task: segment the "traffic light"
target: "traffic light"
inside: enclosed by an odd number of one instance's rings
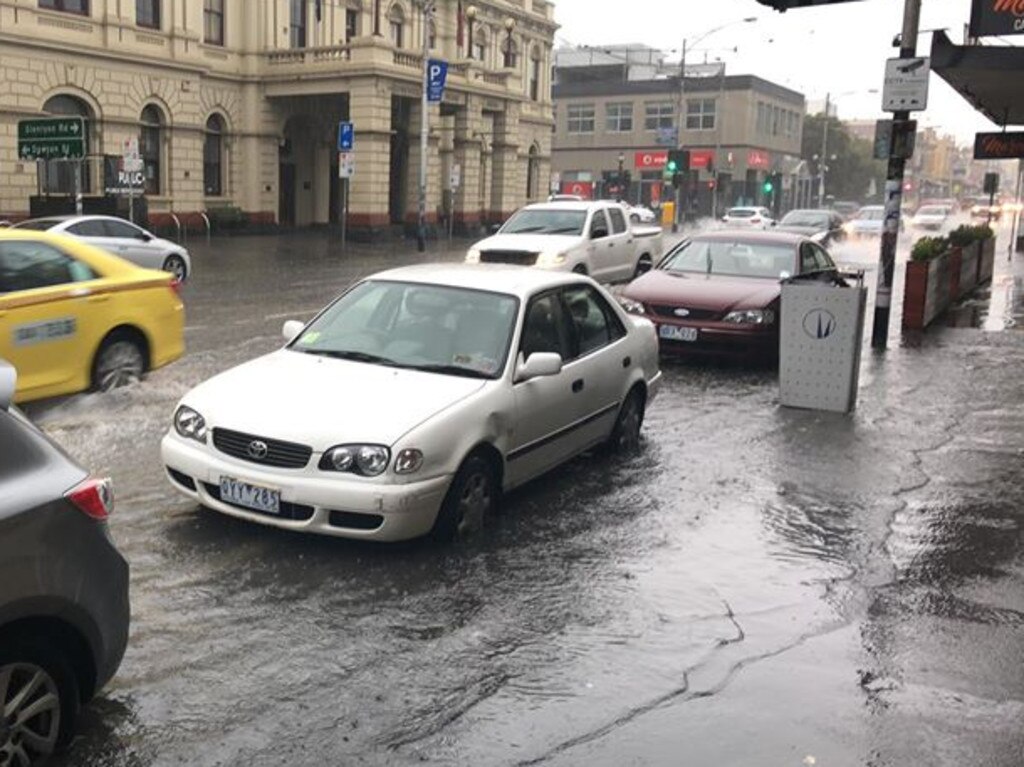
[[[681,149],[672,149],[668,153],[667,167],[671,173],[684,172],[690,170],[690,154],[689,150]]]
[[[774,184],[772,178],[766,178],[763,184],[763,191],[765,195],[771,195],[774,190]]]

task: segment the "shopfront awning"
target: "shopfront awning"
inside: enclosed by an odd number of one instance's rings
[[[1024,125],[1024,54],[1024,48],[1001,46],[959,46],[953,43],[943,31],[933,33],[931,52],[931,68],[979,111],[998,125]]]

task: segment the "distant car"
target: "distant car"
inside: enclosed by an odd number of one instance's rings
[[[844,221],[849,220],[862,206],[858,203],[850,201],[834,201],[830,208],[840,215]]]
[[[0,355],[19,368],[17,402],[22,402],[92,389],[106,390],[138,379],[148,371],[170,363],[184,354],[184,309],[174,277],[168,273],[144,269],[72,237],[18,228],[0,229]]]
[[[167,271],[183,283],[191,276],[191,260],[187,249],[171,241],[157,237],[146,230],[120,217],[98,216],[69,216],[32,219],[18,223],[12,228],[68,234],[145,268]]]
[[[580,195],[570,194],[553,194],[548,197],[548,202],[574,202],[585,201],[585,198]]]
[[[21,767],[45,758],[71,742],[78,712],[114,675],[124,655],[129,631],[129,567],[111,540],[106,521],[114,506],[110,480],[91,477],[11,405],[16,379],[14,368],[0,360],[0,584],[0,764]]]
[[[804,235],[826,245],[832,242],[845,238],[842,219],[836,211],[813,209],[800,209],[791,211],[784,216],[775,228],[775,231],[789,232]]]
[[[932,230],[941,230],[948,220],[949,210],[946,206],[940,205],[924,205],[917,210],[911,220],[911,224],[915,229]]]
[[[443,540],[474,528],[495,509],[502,493],[603,442],[620,449],[636,445],[644,414],[659,387],[658,348],[654,327],[644,319],[630,317],[588,276],[503,265],[443,265],[406,267],[374,275],[351,287],[305,327],[301,322],[285,322],[286,347],[215,376],[184,394],[161,446],[170,482],[185,495],[219,512],[271,526],[332,536],[393,541],[433,534]]]
[[[970,215],[972,219],[981,219],[997,221],[1001,218],[1002,210],[1002,205],[997,197],[990,204],[989,196],[974,198],[970,210]]]
[[[626,208],[631,221],[635,223],[654,224],[657,220],[657,216],[653,210],[641,205],[628,205],[627,203]]]
[[[740,207],[729,208],[722,219],[728,228],[743,228],[766,229],[776,224],[769,210],[763,207]]]
[[[646,317],[657,325],[662,353],[672,355],[714,355],[761,361],[770,360],[777,354],[779,337],[778,324],[782,280],[798,274],[820,274],[824,277],[836,274],[836,265],[823,247],[804,236],[792,233],[721,231],[694,236],[677,245],[655,269],[630,283],[618,297],[627,312]]]
[[[882,235],[885,213],[884,206],[879,205],[875,206],[863,206],[853,218],[843,226],[849,239],[857,239],[878,237]]]

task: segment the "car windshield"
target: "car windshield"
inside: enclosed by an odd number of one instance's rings
[[[793,273],[795,264],[795,252],[792,245],[769,244],[748,240],[708,239],[696,239],[682,243],[660,268],[672,272],[694,272],[707,274],[779,279],[783,272]]]
[[[882,220],[884,217],[884,208],[873,208],[869,209],[865,208],[858,213],[857,218],[863,220]]]
[[[754,209],[744,208],[733,208],[728,210],[726,215],[730,218],[750,218],[754,216],[756,212]]]
[[[515,296],[469,289],[416,283],[370,280],[357,285],[341,297],[308,326],[288,347],[294,351],[387,366],[478,378],[497,378],[505,366],[519,303]]]
[[[16,228],[25,230],[40,231],[47,231],[61,222],[61,219],[31,219],[16,224],[11,228]]]
[[[828,229],[830,220],[828,213],[813,211],[804,211],[796,210],[789,213],[782,219],[781,224],[795,226],[820,226]]]
[[[504,234],[527,233],[556,234],[571,234],[578,235],[582,234],[586,218],[586,211],[580,210],[536,209],[518,210],[500,230]]]

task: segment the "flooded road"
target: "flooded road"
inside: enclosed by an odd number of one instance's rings
[[[894,348],[884,359],[865,355],[860,407],[852,417],[780,409],[775,372],[716,365],[667,365],[663,392],[649,411],[641,452],[629,459],[589,454],[506,498],[503,512],[477,538],[458,545],[366,545],[263,528],[201,509],[172,490],[163,474],[157,447],[179,397],[202,379],[279,346],[282,321],[307,318],[351,281],[387,266],[423,259],[412,251],[338,256],[320,235],[226,240],[195,249],[195,278],[186,288],[188,356],[131,389],[34,406],[28,412],[82,463],[114,478],[117,500],[112,533],[131,564],[133,620],[129,649],[117,677],[88,710],[65,765],[520,765],[1021,765],[1024,743],[1024,494],[1019,479],[1024,447],[1024,344],[1004,334],[949,329],[916,348]]]

